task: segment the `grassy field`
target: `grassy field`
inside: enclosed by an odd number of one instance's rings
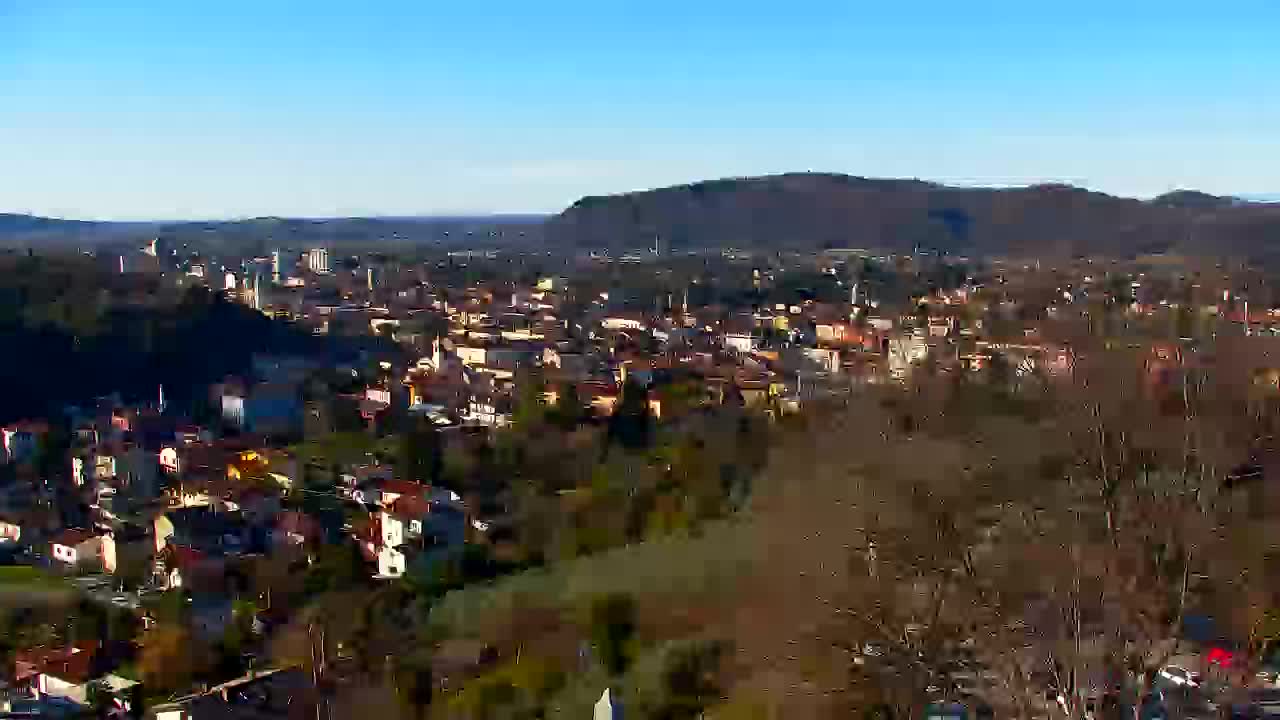
[[[62,578],[28,566],[0,566],[0,595],[12,597],[17,596],[60,598],[71,595],[74,589]]]
[[[515,607],[535,599],[546,606],[571,608],[598,594],[620,592],[637,595],[660,594],[677,597],[695,595],[729,586],[745,572],[751,560],[751,544],[744,541],[748,530],[745,524],[728,521],[711,525],[696,536],[674,535],[585,557],[550,569],[531,570],[484,585],[475,585],[447,594],[431,611],[431,624],[453,636],[468,636],[489,617],[508,612]]]

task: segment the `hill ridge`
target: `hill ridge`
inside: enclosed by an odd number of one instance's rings
[[[1056,256],[1098,254],[1134,255],[1157,252],[1239,256],[1249,258],[1269,257],[1280,238],[1280,207],[1184,190],[1148,200],[1125,197],[1060,182],[992,188],[942,184],[921,179],[879,178],[819,172],[714,179],[610,195],[585,195],[548,221],[546,231],[549,243],[577,248],[646,248],[657,234],[672,248],[734,247],[810,251],[831,247],[869,247],[906,252],[922,249],[961,254]]]

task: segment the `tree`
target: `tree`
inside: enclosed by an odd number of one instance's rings
[[[420,419],[407,431],[401,435],[398,472],[402,478],[438,485],[443,465],[442,449],[437,431],[424,420]]]
[[[540,430],[547,418],[547,407],[543,400],[544,383],[540,374],[523,368],[516,379],[516,393],[512,415],[512,431],[527,441]]]
[[[611,675],[620,676],[626,671],[633,650],[632,645],[635,632],[635,601],[628,595],[620,593],[611,593],[592,598],[588,610],[589,629],[593,647],[602,665]]]
[[[1260,557],[1246,573],[1219,560],[1234,555],[1225,541],[1242,528],[1244,519],[1220,493],[1222,471],[1240,462],[1242,429],[1234,429],[1240,405],[1224,401],[1229,391],[1197,391],[1204,381],[1191,378],[1168,389],[1184,399],[1175,405],[1131,378],[1141,367],[1133,356],[1113,352],[1097,370],[1082,366],[1073,384],[1053,387],[1034,423],[981,399],[998,388],[951,382],[869,394],[848,411],[822,417],[823,431],[775,454],[775,476],[754,504],[768,556],[787,559],[764,572],[754,600],[770,607],[769,616],[805,617],[813,631],[760,639],[771,657],[793,656],[813,688],[856,706],[878,696],[899,714],[910,714],[937,693],[958,693],[961,681],[1003,713],[1024,716],[1056,711],[1045,705],[1046,690],[1059,694],[1070,712],[1079,714],[1092,693],[1114,688],[1116,703],[1137,709],[1154,673],[1175,652],[1185,616],[1209,605],[1217,593],[1237,606],[1249,588],[1260,590],[1266,564]]]
[[[706,708],[720,701],[723,695],[720,667],[727,648],[721,641],[694,639],[671,642],[661,647],[638,671],[632,691],[639,716],[666,720],[693,720],[702,716]]]
[[[574,429],[589,416],[579,396],[576,384],[569,382],[559,384],[556,401],[548,414],[548,419],[563,430],[570,431]]]
[[[36,464],[41,479],[46,483],[55,484],[67,478],[70,446],[70,434],[64,421],[60,420],[50,424],[49,430],[41,440],[37,451]]]
[[[144,586],[150,578],[153,563],[151,555],[151,550],[146,544],[130,543],[122,543],[117,546],[117,566],[115,575],[119,582],[129,588],[135,589]]]
[[[149,631],[143,636],[139,660],[139,670],[147,687],[153,692],[170,693],[189,689],[193,683],[208,672],[212,666],[211,657],[207,647],[195,638],[185,627],[171,624],[161,624]]]
[[[648,405],[648,393],[646,388],[632,381],[628,380],[622,387],[620,400],[610,419],[609,426],[610,439],[629,449],[642,449],[648,446],[650,438],[652,419]]]
[[[369,574],[362,557],[353,542],[344,544],[322,546],[315,561],[307,570],[304,586],[309,594],[348,589],[358,586],[368,578]]]

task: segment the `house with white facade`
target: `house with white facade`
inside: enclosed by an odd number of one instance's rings
[[[0,547],[17,544],[21,540],[22,530],[20,522],[15,519],[0,516]]]
[[[635,316],[615,315],[617,316],[607,316],[601,320],[601,328],[608,330],[643,330],[647,328],[647,323],[639,317]]]
[[[400,577],[405,573],[413,555],[418,553],[445,550],[465,544],[466,526],[466,514],[459,497],[453,492],[419,485],[420,492],[416,494],[401,494],[385,505],[378,518],[380,533],[378,554],[378,576],[385,578]]]
[[[752,353],[759,349],[760,339],[747,334],[732,333],[724,335],[723,342],[724,346],[739,353],[746,354]]]
[[[167,446],[160,449],[158,455],[158,463],[161,470],[168,475],[178,475],[182,470],[182,459],[176,446]]]
[[[69,570],[114,573],[117,565],[116,547],[113,535],[109,533],[98,534],[88,530],[68,529],[53,538],[50,543],[51,556],[54,562]]]

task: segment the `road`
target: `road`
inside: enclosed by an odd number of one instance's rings
[[[122,609],[137,610],[141,604],[139,595],[133,592],[119,591],[115,583],[115,579],[108,575],[85,575],[68,578],[68,582],[90,598],[101,603]]]

